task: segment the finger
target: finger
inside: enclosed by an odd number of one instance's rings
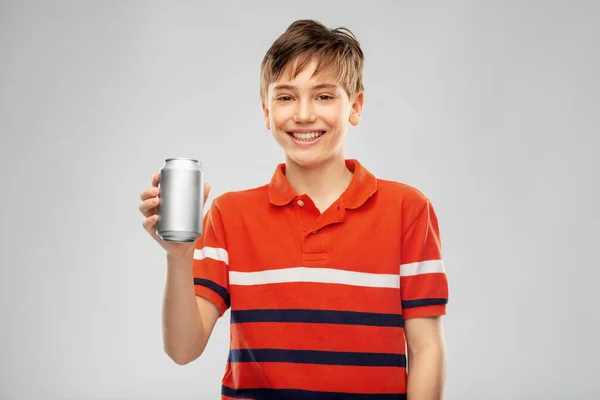
[[[154,214],[156,214],[158,206],[160,202],[160,199],[156,197],[145,200],[141,203],[139,207],[140,212],[146,217],[148,217]]]
[[[142,224],[145,230],[152,234],[155,229],[155,226],[158,220],[158,215],[152,215],[144,220]]]
[[[157,187],[159,187],[158,186],[160,179],[160,175],[161,174],[157,173],[153,175],[152,180],[152,186]]]
[[[144,201],[153,197],[157,197],[159,195],[160,189],[156,187],[152,186],[147,188],[141,193],[140,197],[142,201]]]
[[[208,198],[211,190],[211,184],[207,183],[205,183],[204,186],[204,202],[205,204]]]
[[[161,200],[157,198],[153,198],[147,200],[140,205],[140,210],[145,217],[148,217],[152,215],[157,213],[158,207],[160,201]]]

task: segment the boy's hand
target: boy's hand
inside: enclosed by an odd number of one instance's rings
[[[176,257],[188,257],[193,254],[195,247],[195,242],[191,242],[181,243],[165,241],[158,236],[156,232],[156,225],[158,221],[158,206],[160,202],[159,194],[160,190],[158,186],[160,179],[160,174],[153,174],[151,186],[144,189],[140,196],[142,202],[139,207],[140,212],[146,217],[142,224],[144,228],[166,251],[168,255]],[[210,191],[211,185],[206,183],[204,187],[204,200],[203,204],[206,204]]]

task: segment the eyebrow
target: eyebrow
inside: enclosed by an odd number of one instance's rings
[[[319,84],[312,87],[313,90],[322,89],[334,89],[338,87],[339,86],[334,84],[328,83],[322,83],[324,84]],[[298,88],[297,87],[290,85],[282,84],[274,87],[274,90],[295,90]]]

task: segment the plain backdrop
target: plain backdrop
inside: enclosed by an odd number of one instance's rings
[[[446,400],[527,399],[600,399],[599,368],[599,214],[600,2],[592,1],[220,1],[13,1],[0,1],[0,300],[0,399],[218,399],[228,350],[229,313],[219,320],[204,356],[188,365],[178,366],[162,352],[161,311],[166,272],[165,253],[143,229],[139,195],[168,157],[194,157],[203,162],[213,198],[225,192],[265,185],[284,155],[264,126],[259,100],[259,66],[270,44],[296,19],[315,18],[329,27],[346,26],[357,35],[365,54],[365,108],[360,126],[349,130],[345,156],[358,159],[377,176],[416,186],[431,199],[439,217],[445,263],[450,283],[450,301],[444,323],[447,351]]]

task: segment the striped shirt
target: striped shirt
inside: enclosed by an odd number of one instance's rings
[[[381,400],[406,399],[407,365],[403,321],[409,318],[445,315],[448,298],[448,283],[442,259],[438,221],[431,203],[420,191],[408,185],[376,178],[356,160],[345,160],[354,175],[345,192],[322,214],[306,194],[296,194],[285,177],[285,164],[278,165],[269,184],[253,189],[223,194],[214,200],[204,219],[203,235],[197,240],[193,267],[195,293],[214,303],[222,315],[230,308],[230,349],[225,373],[222,382],[222,399],[274,399]]]

